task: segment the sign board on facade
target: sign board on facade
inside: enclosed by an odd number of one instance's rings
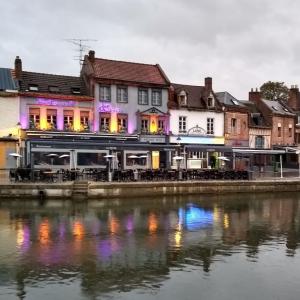
[[[54,106],[58,106],[71,107],[75,106],[75,101],[65,101],[53,99],[39,98],[37,98],[36,103],[36,104],[41,105]]]
[[[166,141],[164,136],[141,136],[140,138],[140,142],[156,143],[165,143],[165,141]]]
[[[204,129],[198,125],[195,125],[197,126],[191,128],[187,131],[187,135],[205,136],[207,135],[207,132],[204,130],[206,129]]]
[[[99,112],[106,113],[120,113],[121,111],[122,110],[118,107],[112,106],[111,104],[105,103],[101,103],[98,108]]]

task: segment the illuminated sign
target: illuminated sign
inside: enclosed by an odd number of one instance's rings
[[[99,112],[106,113],[120,113],[121,111],[121,109],[117,107],[115,107],[110,104],[103,103],[101,104],[100,104],[99,108]]]
[[[40,105],[55,106],[62,106],[66,107],[75,106],[75,101],[64,101],[53,99],[37,98],[36,103],[36,104]]]

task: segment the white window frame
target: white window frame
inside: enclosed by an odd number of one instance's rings
[[[99,97],[100,101],[104,101],[109,102],[111,101],[111,87],[108,85],[100,85],[99,90]]]
[[[207,118],[207,134],[210,135],[214,135],[214,118]]]
[[[185,116],[179,116],[178,119],[178,129],[179,133],[186,133],[187,131],[187,117]]]

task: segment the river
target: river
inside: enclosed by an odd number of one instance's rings
[[[10,200],[0,202],[0,299],[7,300],[15,299],[42,300],[70,299],[74,300],[89,299],[166,299],[191,300],[195,299],[216,300],[275,299],[298,300],[300,293],[300,195],[291,193],[278,194],[209,196],[197,196],[175,197],[96,201],[79,204],[56,200],[45,202]]]

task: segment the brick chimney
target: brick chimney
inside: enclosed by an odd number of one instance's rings
[[[300,109],[300,98],[299,89],[297,85],[292,85],[289,91],[289,95],[287,105],[288,103],[288,106],[297,111],[299,111]]]
[[[206,77],[205,80],[205,90],[209,92],[212,91],[212,78],[210,77]]]
[[[19,80],[21,80],[22,76],[22,61],[19,56],[16,56],[15,61],[15,77]]]
[[[88,54],[88,59],[93,63],[95,60],[95,51],[94,50],[90,50]]]
[[[260,101],[261,98],[260,91],[258,91],[257,87],[255,91],[252,88],[251,91],[249,93],[249,101],[256,102]]]

